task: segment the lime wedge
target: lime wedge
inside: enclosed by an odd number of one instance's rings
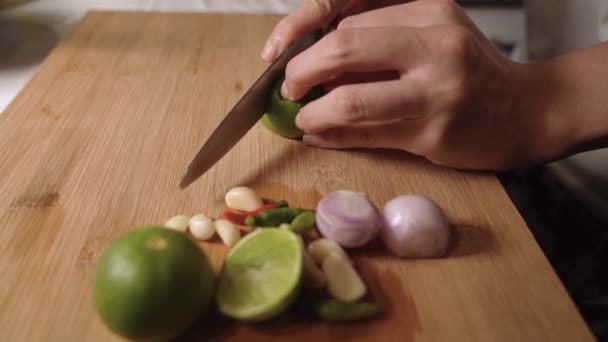
[[[256,322],[270,319],[278,315],[288,308],[297,295],[302,275],[303,263],[303,245],[299,236],[287,230],[271,229],[259,229],[241,239],[230,251],[225,258],[219,281],[217,296],[219,311],[225,315],[238,320]]]

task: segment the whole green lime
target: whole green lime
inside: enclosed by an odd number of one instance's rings
[[[195,242],[185,234],[158,226],[147,226],[130,231],[111,244],[102,256],[97,267],[94,286],[94,297],[97,311],[108,328],[117,334],[129,339],[138,340],[169,340],[183,333],[200,317],[207,311],[214,294],[214,282],[212,268],[207,257]]]
[[[284,75],[276,81],[271,90],[266,108],[266,112],[261,119],[262,124],[271,131],[286,138],[297,139],[301,137],[304,133],[295,125],[295,119],[301,108],[308,103],[322,96],[324,91],[319,87],[315,87],[300,100],[294,101],[286,99],[281,95],[280,90],[282,84],[284,80]]]

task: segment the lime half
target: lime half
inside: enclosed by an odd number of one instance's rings
[[[217,296],[218,307],[221,313],[234,319],[253,322],[271,319],[284,311],[293,301],[297,295],[302,274],[303,260],[303,246],[299,237],[290,231],[275,229],[259,229],[240,240],[230,251],[225,258],[219,281]]]

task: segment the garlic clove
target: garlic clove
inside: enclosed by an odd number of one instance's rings
[[[177,215],[167,220],[164,226],[167,228],[181,232],[186,232],[189,223],[189,219],[187,216],[183,215]]]
[[[315,262],[322,264],[324,259],[331,253],[336,253],[341,256],[347,260],[352,264],[352,262],[344,250],[334,241],[326,238],[323,238],[312,241],[308,246],[308,251],[312,257]]]
[[[366,293],[366,287],[359,275],[350,263],[340,255],[336,253],[330,253],[323,261],[322,268],[327,280],[327,287],[328,291],[333,298],[345,302],[354,302],[362,298]]]
[[[262,198],[253,190],[247,187],[237,187],[228,191],[225,196],[225,202],[228,207],[235,210],[248,211],[252,211],[261,207],[264,205]]]
[[[189,221],[189,231],[196,239],[201,240],[209,240],[214,236],[215,232],[215,225],[213,221],[208,217],[202,214],[198,214],[191,217]]]
[[[241,234],[239,230],[231,222],[226,220],[221,219],[214,222],[216,230],[222,241],[226,246],[231,247],[235,245],[241,238]]]
[[[315,263],[315,262],[308,252],[303,248],[303,283],[306,287],[313,288],[323,288],[326,284],[326,279],[325,275],[319,267]]]

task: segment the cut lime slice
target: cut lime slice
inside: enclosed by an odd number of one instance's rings
[[[255,322],[271,319],[284,311],[293,301],[297,295],[302,274],[303,262],[303,243],[297,235],[287,230],[271,229],[259,229],[240,240],[230,251],[225,258],[218,285],[217,300],[220,312],[227,316],[239,320]]]

